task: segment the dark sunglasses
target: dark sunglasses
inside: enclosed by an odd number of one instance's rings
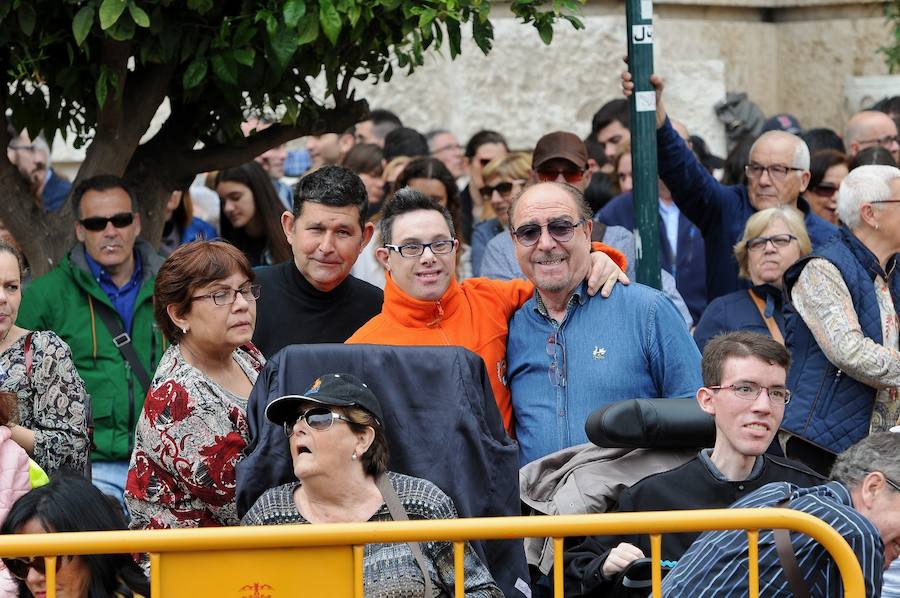
[[[583,219],[573,223],[566,220],[554,220],[543,226],[536,224],[529,224],[523,225],[514,230],[512,233],[520,244],[524,246],[533,246],[540,238],[543,228],[547,229],[550,236],[558,242],[566,242],[572,239],[574,235],[574,229],[586,221]]]
[[[112,223],[115,228],[124,228],[131,225],[134,220],[134,213],[120,213],[109,217],[93,217],[81,219],[79,222],[85,229],[94,232],[98,232],[104,230],[108,223]]]
[[[571,184],[576,184],[582,181],[585,171],[583,170],[538,170],[537,175],[541,182],[551,182],[556,181],[559,175],[563,175],[565,182]]]
[[[513,182],[505,181],[493,186],[487,185],[481,188],[482,198],[490,199],[495,191],[503,197],[506,197],[511,194],[514,186]]]
[[[46,576],[46,564],[45,557],[27,557],[3,558],[2,560],[11,574],[18,579],[23,580],[27,578],[30,569],[34,569],[42,576]],[[61,555],[56,557],[55,566],[56,572],[59,572],[62,567],[70,562],[75,557],[66,555]]]
[[[283,422],[283,430],[286,437],[290,438],[294,432],[294,428],[298,422],[305,419],[309,427],[314,430],[323,431],[328,430],[333,424],[334,420],[341,420],[352,423],[352,420],[344,416],[338,414],[325,407],[314,407],[298,415],[296,419]]]
[[[840,189],[836,186],[823,184],[817,186],[812,189],[814,193],[821,196],[830,198]]]

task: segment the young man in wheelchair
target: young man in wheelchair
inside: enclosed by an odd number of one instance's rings
[[[672,470],[649,476],[621,493],[617,507],[618,512],[725,508],[747,494],[771,482],[786,481],[804,487],[820,484],[825,480],[801,464],[769,455],[766,451],[779,428],[790,393],[785,384],[791,356],[783,346],[766,336],[749,332],[735,332],[717,337],[707,344],[702,359],[703,385],[695,395],[702,410],[714,417],[716,432],[715,446],[701,450],[695,458]],[[574,538],[567,541],[565,558],[566,596],[612,596],[624,570],[633,562],[650,555],[649,537],[645,535]],[[681,533],[662,535],[663,566],[672,567],[700,533]]]

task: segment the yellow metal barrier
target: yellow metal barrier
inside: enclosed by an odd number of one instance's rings
[[[363,598],[363,548],[364,544],[438,540],[454,542],[456,572],[456,597],[463,597],[463,546],[467,540],[554,537],[555,560],[554,589],[556,597],[563,596],[563,536],[651,533],[651,545],[653,596],[661,597],[661,533],[735,529],[749,529],[750,597],[758,597],[757,530],[781,528],[801,532],[814,538],[828,550],[841,572],[846,598],[863,598],[864,585],[860,566],[851,548],[834,529],[815,517],[789,509],[734,509],[557,516],[459,519],[349,524],[299,525],[171,530],[29,534],[0,537],[0,556],[46,556],[48,598],[55,598],[54,575],[55,555],[72,555],[145,552],[151,554],[152,598],[173,598],[206,596],[248,598],[276,598],[292,596],[340,598],[345,597]]]

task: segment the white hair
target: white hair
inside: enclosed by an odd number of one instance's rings
[[[795,168],[799,168],[805,171],[809,171],[810,167],[810,154],[809,149],[804,140],[794,134],[783,131],[769,131],[762,134],[752,145],[750,151],[750,155],[752,156],[758,145],[765,140],[775,137],[783,138],[787,136],[795,143],[793,161],[791,165]]]
[[[852,170],[842,182],[839,189],[837,203],[837,211],[840,218],[850,229],[856,229],[861,223],[860,207],[865,203],[871,203],[889,199],[891,194],[890,182],[896,179],[900,179],[900,169],[892,166],[880,165],[865,165]]]

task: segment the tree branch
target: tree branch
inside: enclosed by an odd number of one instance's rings
[[[368,103],[364,100],[347,99],[341,101],[336,108],[320,110],[319,118],[313,122],[297,126],[278,124],[271,126],[248,137],[245,144],[240,146],[219,144],[188,152],[178,158],[178,169],[180,173],[193,174],[235,166],[252,160],[257,156],[272,148],[297,138],[310,135],[319,135],[332,132],[342,133],[361,119],[368,111]]]

